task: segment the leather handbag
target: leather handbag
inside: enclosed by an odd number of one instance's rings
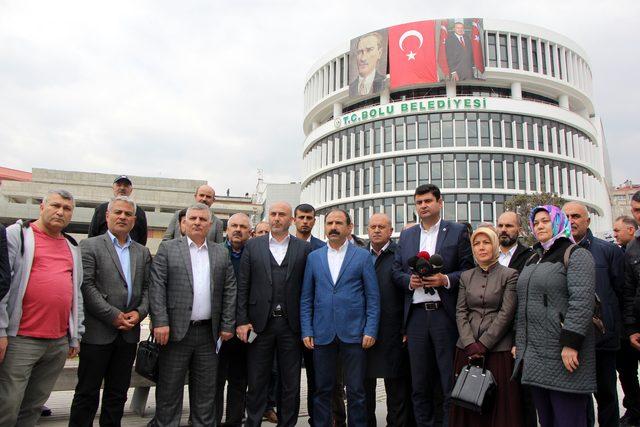
[[[468,365],[462,369],[457,376],[455,384],[451,393],[451,400],[453,404],[473,411],[479,413],[486,413],[491,410],[496,390],[496,384],[492,374],[485,366],[485,358],[481,357],[481,366],[474,365],[470,360]]]
[[[154,339],[153,334],[150,334],[148,339],[139,343],[137,351],[135,366],[135,372],[141,376],[153,382],[157,382],[159,369],[158,365],[159,351],[159,346]]]

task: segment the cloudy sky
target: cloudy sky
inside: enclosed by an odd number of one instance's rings
[[[209,180],[220,193],[230,187],[233,195],[254,191],[258,169],[263,169],[267,182],[300,181],[304,83],[309,69],[324,53],[369,30],[410,21],[451,16],[482,17],[522,21],[546,27],[573,39],[588,52],[594,76],[596,110],[604,122],[615,184],[629,178],[640,183],[638,160],[638,114],[640,58],[638,35],[640,3],[635,0],[587,1],[566,0],[510,1],[365,1],[172,1],[0,1],[0,166],[28,170],[35,167]]]

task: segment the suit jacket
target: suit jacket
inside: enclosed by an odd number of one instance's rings
[[[468,34],[463,35],[465,46],[462,46],[454,32],[450,32],[446,41],[446,52],[447,62],[451,73],[456,72],[460,80],[473,79],[473,72],[472,67],[474,66],[473,57],[473,49],[471,44],[471,40]]]
[[[0,300],[2,300],[10,288],[11,276],[7,243],[6,230],[4,226],[0,223]]]
[[[457,346],[462,349],[469,345],[479,341],[490,351],[510,351],[513,345],[513,322],[515,315],[517,302],[516,287],[519,272],[497,263],[486,272],[479,267],[463,272],[460,278],[456,317],[458,331],[460,335]]]
[[[210,242],[219,243],[224,243],[223,234],[223,222],[212,213],[212,224],[207,238]],[[179,211],[176,211],[165,232],[163,236],[163,241],[175,239],[182,237],[179,225]]]
[[[376,69],[374,79],[372,84],[371,91],[366,95],[371,95],[380,93],[385,88],[386,84],[386,76],[379,73]],[[355,97],[359,96],[358,77],[357,77],[349,84],[349,93],[350,97]]]
[[[349,243],[336,283],[333,282],[327,258],[328,246],[318,249],[309,254],[305,271],[300,307],[302,337],[314,337],[314,343],[318,345],[326,345],[332,342],[336,336],[344,343],[362,343],[363,334],[377,338],[380,315],[380,294],[373,264],[369,252]]]
[[[322,240],[313,236],[311,236],[311,240],[310,242],[312,249],[312,251],[320,248],[324,246],[326,246],[326,242],[325,242]]]
[[[260,334],[266,326],[270,315],[272,303],[272,292],[271,253],[269,247],[269,233],[249,240],[245,245],[241,259],[239,273],[237,315],[237,324],[242,325],[251,323],[255,332]],[[286,309],[289,326],[296,333],[300,332],[299,306],[301,289],[307,257],[311,250],[310,244],[291,235],[287,250],[288,266],[285,283]]]
[[[109,235],[106,233],[99,236],[86,239],[80,242],[83,270],[83,278],[81,289],[84,301],[85,325],[85,332],[81,341],[92,344],[108,344],[114,341],[120,333],[125,341],[131,343],[138,343],[140,336],[140,324],[128,331],[120,331],[113,326],[112,322],[120,312],[138,311],[141,322],[148,314],[148,288],[151,257],[149,249],[132,240],[130,247],[130,264],[132,287],[132,294],[131,301],[127,305],[128,293],[126,281],[119,258]]]
[[[398,245],[392,242],[376,259],[374,265],[380,293],[380,310],[381,314],[378,335],[375,345],[367,350],[367,378],[395,378],[404,374],[404,367],[405,353],[402,342],[403,334],[403,319],[404,293],[393,284],[392,271],[394,255]]]
[[[90,225],[88,233],[88,237],[95,237],[103,234],[107,232],[106,215],[108,205],[108,201],[96,207]],[[131,239],[145,246],[147,241],[147,221],[145,211],[136,204],[136,220],[133,228],[130,233]]]
[[[466,226],[451,221],[441,220],[436,245],[435,252],[443,257],[444,265],[442,272],[448,276],[450,285],[449,289],[442,287],[436,288],[446,312],[454,323],[455,318],[459,279],[462,272],[474,266],[469,237]],[[415,226],[402,231],[399,240],[399,247],[395,254],[393,270],[394,283],[402,289],[405,293],[404,321],[406,326],[410,307],[412,303],[413,291],[409,289],[409,284],[411,272],[408,263],[408,259],[416,255],[420,249],[421,226]]]
[[[509,268],[515,269],[520,273],[524,267],[527,260],[533,255],[533,251],[530,247],[523,244],[518,240],[516,249],[509,263]]]
[[[170,326],[170,341],[179,341],[183,339],[188,329],[192,312],[193,294],[193,277],[187,237],[161,242],[153,261],[151,271],[150,296],[151,318],[154,326]],[[213,338],[217,339],[220,330],[233,333],[235,326],[236,294],[236,280],[232,264],[229,257],[228,251],[223,245],[207,242],[210,266],[211,306]]]

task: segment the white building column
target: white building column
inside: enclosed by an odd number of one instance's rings
[[[342,115],[343,107],[342,103],[339,102],[335,102],[333,105],[333,117],[336,118]]]
[[[511,85],[511,98],[515,100],[522,100],[522,87],[520,82],[512,82]]]
[[[449,81],[451,80],[447,81],[446,82],[446,96],[449,97],[455,97],[456,95],[456,82],[454,81]]]
[[[564,94],[563,94],[558,97],[559,107],[565,109],[565,110],[569,110],[569,100],[568,95]]]
[[[385,88],[380,94],[380,104],[382,105],[390,103],[390,92],[389,88]]]

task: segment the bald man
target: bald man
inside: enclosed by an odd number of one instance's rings
[[[215,201],[215,190],[210,186],[205,184],[198,187],[194,194],[194,199],[195,203],[202,203],[206,205],[210,208]],[[211,210],[211,218],[212,224],[207,239],[209,242],[222,243],[223,241],[223,222],[213,214]],[[179,216],[180,210],[175,212],[175,213],[167,228],[163,237],[163,241],[170,240],[182,237],[180,229],[180,221]]]
[[[301,363],[300,310],[300,296],[307,256],[311,250],[310,244],[289,234],[293,214],[291,206],[285,202],[276,202],[270,206],[268,213],[270,233],[249,240],[244,247],[239,273],[237,312],[237,335],[243,342],[248,343],[248,360],[247,427],[259,426],[266,408],[270,373],[276,351],[278,355],[278,365],[280,370],[281,390],[278,412],[278,426],[295,426],[298,419]]]
[[[616,244],[594,237],[589,227],[590,221],[589,213],[585,205],[575,202],[569,202],[564,205],[563,210],[570,220],[572,235],[576,243],[589,251],[595,260],[596,268],[596,295],[600,299],[604,333],[596,329],[596,367],[597,391],[595,395],[598,408],[598,422],[600,426],[618,426],[619,412],[617,390],[616,361],[616,353],[620,346],[620,336],[622,332],[621,304],[624,282],[624,256],[622,251]],[[589,412],[590,425],[594,424],[593,404]]]
[[[522,230],[522,223],[520,218],[515,212],[504,212],[498,219],[496,231],[498,235],[500,247],[499,263],[504,266],[515,269],[519,272],[521,272],[526,262],[532,255],[532,249],[519,241],[519,237]]]
[[[393,230],[390,218],[385,213],[375,213],[369,220],[367,229],[369,240],[368,248],[375,268],[380,294],[380,311],[385,314],[380,318],[378,337],[375,345],[367,351],[367,366],[365,384],[367,426],[376,426],[376,378],[383,378],[386,392],[386,425],[393,426],[414,425],[412,412],[408,354],[403,342],[403,320],[404,292],[394,285],[392,277],[393,258],[398,245],[391,240]]]

